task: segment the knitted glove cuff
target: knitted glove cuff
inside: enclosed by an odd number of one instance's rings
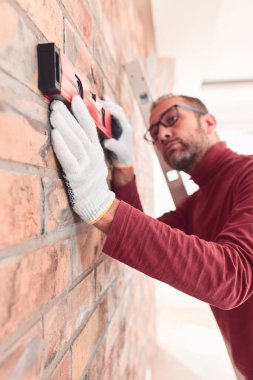
[[[111,191],[107,189],[106,194],[101,194],[95,195],[92,197],[90,197],[82,202],[78,202],[78,203],[74,208],[75,212],[80,215],[81,218],[85,221],[90,224],[93,224],[99,220],[109,209],[113,202],[115,198],[115,194]]]

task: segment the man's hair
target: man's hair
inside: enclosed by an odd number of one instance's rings
[[[154,101],[151,106],[151,112],[155,108],[162,102],[167,99],[170,99],[178,97],[182,98],[190,105],[198,108],[208,113],[208,110],[204,103],[199,99],[198,98],[182,95],[176,95],[171,93],[160,96],[156,101]]]

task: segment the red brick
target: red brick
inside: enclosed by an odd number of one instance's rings
[[[62,47],[62,43],[63,23],[63,17],[59,6],[55,0],[39,0],[35,1],[31,0],[16,0],[30,18],[35,25],[40,29],[49,42],[55,42],[58,47]]]
[[[39,93],[40,96],[32,91],[28,87],[23,84],[17,79],[13,78],[6,73],[0,70],[0,99],[2,107],[0,111],[10,114],[16,114],[23,115],[35,129],[42,132],[47,130],[48,114],[49,114],[48,107],[49,101]]]
[[[121,24],[119,19],[121,18],[119,10],[120,6],[119,2],[114,2],[111,0],[102,0],[102,7],[104,16],[107,17],[112,29],[113,30],[117,30],[119,34],[120,33],[122,32],[122,24]],[[131,6],[131,2],[129,2],[130,7]],[[126,12],[126,9],[123,10]]]
[[[48,107],[47,102],[41,95],[41,99],[29,89],[12,78],[5,73],[0,71],[0,102],[5,113],[1,113],[0,117],[2,130],[0,146],[0,154],[1,158],[44,167],[57,168],[56,159],[53,153],[49,136]],[[41,100],[45,101],[44,105]]]
[[[82,79],[83,85],[87,87],[94,92],[100,97],[104,94],[104,80],[103,75],[92,56],[87,47],[78,34],[73,28],[67,20],[65,20],[65,52],[67,56]]]
[[[70,339],[76,331],[84,322],[89,312],[91,311],[94,304],[95,294],[95,288],[94,273],[92,273],[75,287],[68,296],[50,310],[44,317],[44,333],[46,345],[45,362],[45,366],[47,366],[51,363],[55,356]]]
[[[97,260],[101,258],[102,254],[102,233],[96,228],[92,227],[88,232],[83,232],[76,235],[75,240],[75,245],[73,259],[73,275],[75,279],[77,277],[91,267]]]
[[[125,290],[127,285],[129,284],[128,273],[129,273],[129,269],[127,268],[122,268],[124,269],[120,271],[118,276],[114,284],[113,289],[113,295],[115,304],[118,304],[123,296]]]
[[[1,132],[0,149],[0,158],[8,160],[40,166],[45,166],[43,155],[44,154],[43,149],[48,139],[48,131],[38,131],[31,125],[27,119],[20,115],[0,113]]]
[[[110,323],[107,332],[106,337],[105,356],[105,360],[108,364],[109,363],[111,355],[112,350],[115,343],[116,342],[120,331],[121,317],[119,310],[118,308],[116,312],[113,317],[113,318]]]
[[[119,266],[122,266],[117,261],[110,258],[107,258],[97,267],[96,272],[96,299],[98,299],[105,290],[112,282],[115,278],[119,272]]]
[[[92,18],[89,10],[86,5],[85,5],[83,0],[77,0],[74,2],[71,0],[62,0],[62,2],[70,16],[75,26],[78,30],[81,36],[85,41],[88,45],[91,45],[92,39],[92,31],[93,27]]]
[[[95,347],[99,339],[103,335],[106,325],[106,321],[104,316],[103,309],[98,308],[93,314],[89,320],[87,324],[75,341],[72,348],[72,380],[79,380],[87,365],[89,360],[93,356]]]
[[[93,16],[94,26],[94,28],[98,26],[100,27],[102,18],[103,16],[102,1],[100,0],[86,0],[84,1],[88,4],[89,8],[90,9]]]
[[[102,302],[102,307],[104,308],[108,322],[110,321],[115,311],[117,306],[116,301],[114,294],[114,289],[112,288],[106,292],[106,295]]]
[[[101,372],[103,371],[104,367],[108,365],[110,361],[108,352],[112,350],[111,349],[119,332],[117,326],[114,324],[112,329],[107,330],[105,338],[102,342],[97,349],[94,357],[90,365],[89,372],[89,380],[95,380],[101,378]],[[112,316],[115,311],[116,305],[115,300],[113,294],[113,289],[109,289],[106,293],[105,296],[99,305],[100,310],[103,314],[104,319],[108,322],[111,320]]]
[[[1,261],[0,274],[1,281],[0,284],[1,304],[0,315],[0,340],[6,337],[15,331],[18,327],[31,318],[33,314],[40,310],[42,306],[46,305],[51,299],[65,290],[70,282],[70,241],[66,240],[37,250],[22,257],[15,257]]]
[[[4,380],[11,379],[24,379],[29,380],[40,379],[41,377],[43,365],[43,348],[44,346],[42,332],[42,324],[40,320],[30,331],[13,346],[10,352],[5,353],[5,357],[2,361],[0,357],[0,378]]]
[[[143,136],[146,131],[145,125],[143,123],[143,118],[139,112],[137,104],[133,100],[132,89],[130,86],[128,78],[126,73],[123,69],[121,72],[121,87],[119,93],[119,99],[117,100],[123,107],[129,121],[134,128],[133,133],[134,131],[134,146],[136,150],[136,140],[140,143],[143,143],[146,148],[147,144],[150,152],[150,156],[153,149],[144,141]],[[138,152],[138,149],[135,151]]]
[[[136,288],[139,294],[140,282],[137,275],[131,289],[130,289],[125,293],[120,306],[117,310],[109,326],[106,337],[105,360],[106,365],[103,380],[108,380],[112,378],[135,379],[143,378],[141,374],[142,368],[139,372],[139,368],[142,364],[143,360],[147,362],[147,353],[153,344],[153,336],[150,340],[149,330],[148,332],[149,326],[145,322],[145,334],[143,334],[143,315],[149,315],[150,309],[150,302],[149,305],[149,312],[143,308],[142,302],[137,302],[135,299]],[[150,301],[153,301],[152,297]],[[139,296],[137,298],[139,301]]]
[[[103,10],[113,31],[117,31],[114,35],[114,40],[118,55],[122,63],[129,62],[137,57],[146,59],[153,54],[155,55],[154,31],[152,26],[153,24],[149,0],[145,0],[137,3],[133,1],[128,2],[128,6],[124,8],[124,2],[119,1],[112,4],[112,1],[103,0]]]
[[[61,228],[65,226],[69,225],[75,221],[75,215],[71,207],[70,207],[66,190],[63,180],[56,179],[52,178],[43,178],[43,184],[45,200],[45,232],[49,232],[53,230]]]
[[[0,172],[0,181],[1,185],[0,190],[0,198],[2,202],[0,210],[0,224],[1,228],[0,239],[0,249],[13,245],[14,245],[41,234],[40,209],[41,195],[40,182],[38,178],[34,176],[16,175],[10,173]]]
[[[32,31],[28,27],[20,16],[16,9],[9,3],[4,2],[0,2],[0,23],[1,27],[0,42],[1,49],[0,52],[0,67],[31,88],[38,93],[37,82],[37,57],[36,46],[38,42],[37,38]]]
[[[71,353],[68,351],[63,358],[51,375],[48,379],[49,380],[71,380]]]
[[[51,309],[44,317],[44,332],[46,345],[45,352],[45,367],[48,367],[54,359],[57,354],[70,337],[72,330],[71,322],[69,319],[70,314],[71,316],[70,303],[68,298],[62,301]]]
[[[140,49],[142,48],[143,42],[137,47],[136,41],[138,38],[137,34],[141,28],[143,24],[136,18],[136,14],[135,9],[137,4],[133,2],[128,2],[128,6],[124,8],[124,12],[122,12],[123,3],[118,1],[112,4],[111,1],[103,0],[103,7],[105,18],[107,18],[109,26],[111,24],[112,33],[117,30],[117,33],[114,33],[114,42],[118,57],[118,62],[119,60],[123,64],[132,60],[140,56]],[[106,30],[104,22],[103,25],[103,35]]]
[[[119,332],[118,330],[118,335],[110,352],[110,356],[106,362],[107,364],[104,373],[103,380],[107,380],[117,378],[123,379],[127,379],[129,378],[125,372],[126,371],[122,371],[123,376],[119,377],[115,377],[114,372],[115,374],[115,369],[121,367],[121,371],[124,367],[123,366],[119,364],[122,355],[122,351],[126,352],[127,360],[129,360],[129,352],[127,348],[126,350],[125,342],[127,339],[124,328],[120,327]],[[134,350],[134,346],[130,348],[130,350]]]
[[[89,380],[93,380],[102,379],[102,377],[101,375],[104,368],[106,367],[107,363],[105,363],[105,342],[103,339],[103,343],[100,345],[99,346],[91,363],[89,370],[89,374],[88,378]]]
[[[133,348],[126,346],[124,350],[122,351],[120,356],[115,367],[115,376],[117,373],[119,377],[120,375],[120,378],[126,378],[130,380],[135,380],[134,379],[131,375],[131,366],[133,366],[133,361],[136,357],[131,353],[136,351],[135,350],[135,345],[131,347]],[[135,379],[143,379],[145,377],[137,377],[136,375]],[[137,359],[136,360],[140,362],[141,357],[137,357]],[[137,368],[141,364],[137,363]]]
[[[108,17],[103,16],[102,21],[102,25],[101,32],[104,37],[105,37],[107,48],[108,46],[111,55],[115,63],[116,62],[120,59],[119,53],[116,47],[115,40],[115,34],[113,29],[112,26],[107,18]]]
[[[108,47],[113,58],[114,62],[118,62],[120,58],[118,54],[118,47],[116,44],[116,38],[115,38],[117,34],[105,12],[105,2],[100,0],[88,0],[90,6],[93,10],[93,14],[95,15],[94,22],[96,26],[96,28],[95,29],[99,31],[105,38],[107,46]],[[116,3],[112,4],[110,4],[110,8],[109,12],[112,13],[116,6]],[[129,2],[128,5],[129,7]]]
[[[119,92],[121,78],[120,75],[121,65],[116,65],[109,50],[106,42],[105,41],[105,37],[98,30],[94,30],[93,45],[92,55],[94,59],[101,67],[106,78],[109,82],[115,93]]]

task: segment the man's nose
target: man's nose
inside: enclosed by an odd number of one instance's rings
[[[172,128],[170,127],[165,127],[165,126],[161,124],[159,125],[158,134],[158,140],[161,142],[165,141],[171,138],[173,134]]]

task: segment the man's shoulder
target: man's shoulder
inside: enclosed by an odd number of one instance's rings
[[[229,154],[229,156],[228,156],[230,160],[228,160],[236,166],[241,167],[245,166],[246,167],[252,168],[253,164],[253,155],[240,154],[229,149],[228,148]]]
[[[253,155],[248,155],[235,153],[234,158],[232,161],[232,165],[231,170],[228,171],[228,175],[231,175],[234,179],[234,185],[245,186],[246,184],[251,186],[252,188],[253,182]]]
[[[239,164],[240,162],[241,167],[247,168],[253,170],[253,155],[250,155],[238,154],[239,157],[238,158]]]

